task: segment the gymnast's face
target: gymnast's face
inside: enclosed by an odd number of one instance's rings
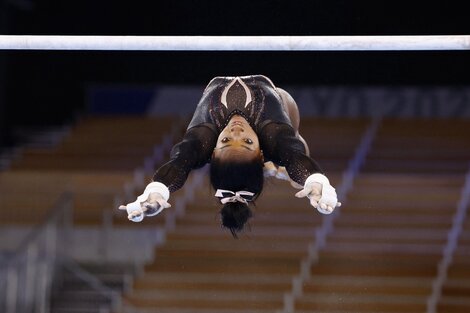
[[[213,157],[229,161],[232,160],[251,160],[260,157],[260,147],[258,138],[255,132],[246,120],[246,119],[238,115],[234,115],[231,119],[228,124],[219,135]]]

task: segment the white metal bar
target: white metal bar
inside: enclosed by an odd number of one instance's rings
[[[0,35],[0,50],[125,50],[136,51],[140,50],[167,51],[364,51],[397,50],[470,50],[470,35],[437,35],[359,36],[68,36],[46,35]]]

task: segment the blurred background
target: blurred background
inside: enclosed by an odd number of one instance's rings
[[[0,311],[81,313],[102,312],[216,313],[245,313],[464,312],[470,311],[470,276],[469,272],[470,223],[466,217],[470,199],[470,51],[321,52],[174,52],[0,51]],[[206,84],[215,76],[240,76],[261,73],[292,94],[301,111],[301,131],[312,153],[334,185],[344,206],[329,216],[322,216],[304,202],[292,197],[295,192],[286,182],[268,178],[264,194],[256,205],[250,226],[237,241],[219,225],[218,209],[203,168],[193,173],[183,189],[171,196],[172,209],[134,225],[117,206],[132,201],[148,183],[155,168],[167,160],[171,146],[179,141]],[[143,2],[101,1],[1,0],[0,5],[0,33],[22,35],[436,35],[469,35],[470,25],[463,1],[430,1],[412,4],[404,1],[192,1],[188,0]]]

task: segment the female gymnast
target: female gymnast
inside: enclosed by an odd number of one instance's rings
[[[168,202],[171,193],[182,187],[191,171],[210,163],[210,180],[216,196],[223,206],[220,212],[223,226],[229,229],[235,238],[252,214],[249,206],[262,192],[265,174],[290,179],[292,185],[303,189],[294,195],[299,198],[307,197],[311,205],[324,214],[329,214],[340,205],[335,190],[316,162],[310,157],[307,145],[299,133],[299,112],[294,99],[284,90],[274,86],[270,79],[261,75],[238,77],[216,77],[207,85],[182,141],[174,146],[171,152],[171,160],[159,168],[153,176],[153,180],[135,202],[120,206],[121,210],[127,210],[129,221],[140,222],[146,216],[154,216],[170,206]]]

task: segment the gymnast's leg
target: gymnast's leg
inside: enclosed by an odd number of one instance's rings
[[[309,148],[306,142],[302,137],[299,132],[300,120],[300,116],[297,104],[293,98],[289,93],[284,90],[280,88],[276,88],[277,91],[281,98],[284,109],[287,113],[290,119],[296,135],[299,139],[304,144],[307,155],[311,155],[310,154]]]
[[[306,142],[302,137],[299,132],[300,120],[300,116],[297,104],[290,94],[284,90],[280,88],[275,88],[281,98],[283,107],[290,119],[293,127],[295,131],[296,136],[304,145],[307,155],[311,155],[310,154],[309,148]],[[267,162],[265,165],[265,170],[266,176],[275,176],[280,179],[289,180],[292,186],[298,189],[302,189],[303,187],[290,179],[288,173],[284,167],[278,167],[271,162]]]

